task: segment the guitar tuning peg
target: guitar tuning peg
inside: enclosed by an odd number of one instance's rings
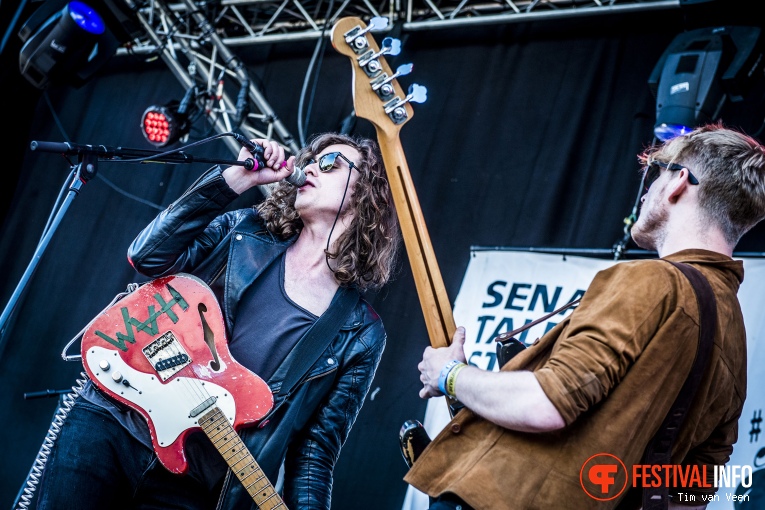
[[[382,47],[381,54],[388,54],[392,56],[395,56],[399,54],[401,49],[401,41],[398,39],[390,37],[385,37],[382,42]]]
[[[388,18],[382,17],[372,17],[366,28],[362,28],[358,25],[344,34],[344,38],[347,44],[353,49],[355,53],[359,54],[366,50],[369,45],[368,41],[364,35],[371,31],[380,31],[386,29],[389,22]]]
[[[384,110],[395,124],[400,124],[406,121],[408,117],[408,115],[404,105],[409,102],[423,103],[427,98],[427,91],[426,87],[416,84],[412,84],[409,88],[409,94],[403,100],[398,97],[396,97],[384,104]]]
[[[409,101],[417,103],[424,103],[427,99],[427,88],[423,86],[416,84],[410,85],[407,97],[404,101],[405,102]]]
[[[382,47],[379,52],[376,53],[371,49],[358,58],[358,66],[365,70],[366,74],[371,77],[377,76],[382,71],[382,66],[377,59],[381,56],[387,54],[396,55],[400,52],[401,44],[400,40],[388,37],[383,40],[381,45]]]
[[[409,63],[410,64],[403,64],[398,67],[395,74],[394,73],[393,78],[397,77],[398,76],[403,76],[411,73],[411,72],[413,68],[413,64]]]
[[[387,27],[389,23],[389,19],[385,17],[377,16],[379,17],[374,17],[370,19],[368,26],[370,30],[375,31],[379,31],[383,30]]]
[[[386,100],[394,94],[394,88],[391,83],[396,77],[410,74],[414,66],[410,63],[408,64],[403,64],[398,67],[395,74],[389,76],[385,73],[383,73],[371,82],[372,89],[376,92],[381,99]]]

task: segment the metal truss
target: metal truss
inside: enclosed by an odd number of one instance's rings
[[[148,58],[161,57],[186,90],[194,88],[197,106],[218,133],[239,130],[249,138],[276,138],[293,153],[299,149],[298,144],[276,115],[231,48],[261,43],[278,43],[329,37],[332,25],[342,17],[358,17],[367,23],[372,17],[383,16],[390,21],[387,30],[396,25],[404,31],[428,30],[475,24],[499,24],[557,17],[585,16],[618,12],[678,8],[680,0],[423,0],[277,0],[116,0],[124,2],[138,18],[139,30],[133,30],[134,40],[119,50],[117,54],[132,53]],[[239,151],[239,145],[233,138],[226,138],[232,150]]]
[[[194,10],[204,13],[226,45],[235,46],[320,38],[324,27],[329,27],[340,17],[355,16],[367,21],[374,16],[386,16],[392,24],[400,23],[404,31],[439,29],[463,25],[518,22],[557,17],[586,16],[628,11],[680,8],[680,0],[455,0],[448,1],[430,0],[354,0],[276,0],[219,0],[173,3],[168,7],[180,16],[188,16]],[[156,7],[156,2],[148,2],[140,9],[147,17]]]

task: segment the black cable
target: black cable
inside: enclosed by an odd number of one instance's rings
[[[645,175],[644,171],[641,178],[637,195],[630,215],[625,217],[623,221],[625,225],[623,230],[624,236],[613,245],[612,250],[614,254],[614,260],[619,260],[622,256],[631,238],[631,229],[637,220],[641,197],[644,195]],[[651,146],[653,148],[656,144],[657,140],[654,136]]]
[[[100,173],[96,175],[106,184],[114,190],[126,197],[153,208],[161,211],[166,208],[162,206],[132,194],[118,187],[118,186],[101,174]]]
[[[19,5],[7,29],[5,34],[2,39],[0,43],[0,54],[2,54],[4,50],[8,40],[11,36],[20,17],[26,6],[26,0],[22,0]]]
[[[325,34],[330,15],[333,8],[334,0],[331,0],[329,4],[320,36],[314,49],[314,52],[309,63],[304,80],[301,92],[298,109],[298,133],[301,145],[306,146],[306,140],[304,124],[307,127],[318,81],[317,77],[320,70],[323,59],[323,50],[326,45]],[[306,90],[311,77],[314,77],[314,82],[311,94],[308,111],[304,120],[303,117],[303,112]],[[318,55],[321,54],[317,71],[312,73]]]
[[[154,162],[158,158],[167,156],[184,151],[184,150],[195,147],[226,136],[233,136],[233,133],[229,132],[221,133],[184,145],[178,148],[144,157],[138,158],[115,160],[111,162],[118,163]]]
[[[111,188],[124,196],[159,210],[163,210],[166,208],[127,192],[119,187],[104,176],[99,173],[95,176],[101,179]],[[72,143],[60,120],[54,109],[46,89],[43,94],[52,116],[62,136],[67,143]],[[49,218],[41,238],[44,237],[49,227],[52,217]],[[57,200],[56,205],[62,199],[63,195],[63,188]],[[74,172],[68,177],[69,181],[73,176]],[[57,205],[53,208],[57,210]]]
[[[329,234],[325,251],[325,262],[330,270],[334,275],[334,271],[329,263],[329,249],[331,237],[341,212],[342,208],[348,190],[351,174],[354,168],[349,168],[349,173],[345,188],[344,193],[342,197],[340,205]]]
[[[328,15],[331,11],[333,2],[330,2],[330,5],[328,9],[328,14],[325,18],[325,23],[322,27],[322,32],[320,38],[321,44],[321,48],[318,54],[319,58],[316,71],[314,75],[313,83],[310,98],[305,117],[305,127],[307,128],[310,120],[312,108],[314,102],[316,91],[318,84],[318,76],[322,67],[325,50],[327,42],[327,38],[325,36]]]

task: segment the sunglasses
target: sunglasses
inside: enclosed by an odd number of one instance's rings
[[[660,176],[660,172],[662,168],[672,171],[678,171],[687,167],[674,163],[671,164],[659,161],[651,161],[645,169],[644,168],[643,182],[645,190],[647,192],[650,187]],[[688,182],[693,185],[698,185],[699,183],[698,179],[688,170]]]
[[[328,172],[335,168],[336,168],[336,162],[338,157],[345,161],[348,165],[350,169],[356,168],[358,170],[357,166],[340,152],[332,152],[324,155],[319,158],[318,163],[319,170],[324,173]],[[304,163],[303,168],[311,164],[316,163],[315,159],[311,158]]]

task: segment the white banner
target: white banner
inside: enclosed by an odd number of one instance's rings
[[[556,255],[522,251],[481,250],[473,252],[455,304],[454,313],[455,323],[466,328],[466,355],[470,363],[485,369],[497,370],[495,337],[504,332],[511,331],[544,315],[581,296],[597,272],[619,262],[582,256]],[[745,280],[740,289],[739,294],[747,330],[748,356],[748,395],[739,424],[739,438],[728,466],[741,466],[746,475],[748,465],[752,470],[753,485],[748,488],[740,486],[741,479],[731,484],[731,488],[720,488],[717,495],[720,500],[709,503],[709,510],[765,509],[765,436],[762,432],[763,389],[765,385],[765,316],[761,311],[765,306],[765,294],[761,282],[765,281],[765,259],[736,257],[744,261]],[[428,401],[423,424],[429,435],[433,438],[450,421],[447,406],[443,397]],[[518,337],[525,343],[530,344],[572,312],[567,310],[531,328]],[[426,510],[429,505],[427,496],[409,486],[402,510]],[[734,503],[735,494],[748,496],[749,502]]]

